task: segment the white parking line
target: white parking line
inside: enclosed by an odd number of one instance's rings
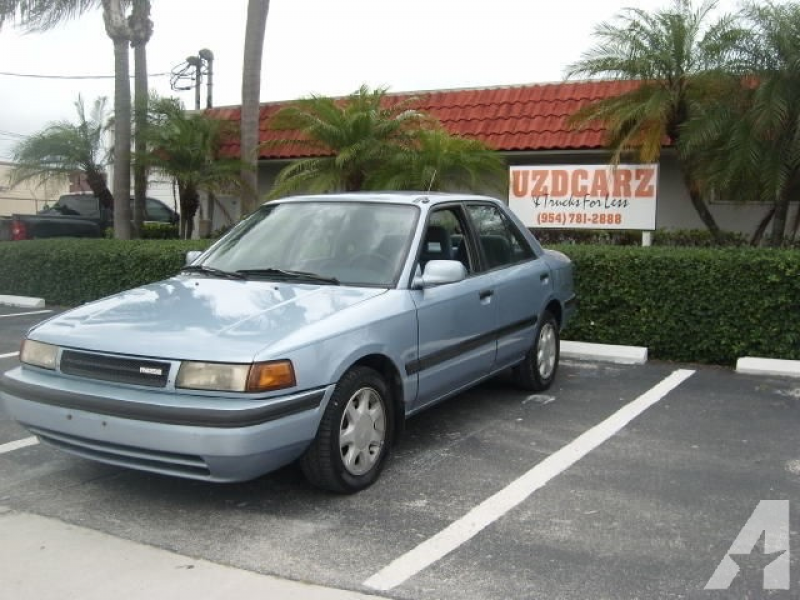
[[[469,540],[522,502],[537,490],[616,434],[635,418],[660,400],[693,374],[694,370],[677,370],[658,384],[538,464],[512,483],[483,502],[464,516],[397,559],[365,581],[363,585],[379,591],[391,590],[434,563]]]
[[[14,317],[31,315],[46,314],[54,312],[53,310],[41,310],[37,311],[31,311],[18,313],[6,314],[0,315],[0,318],[7,318]]]
[[[15,357],[19,355],[19,354],[18,350],[17,352],[13,352],[4,354],[0,354],[0,359]]]
[[[1,445],[0,446],[0,454],[4,454],[29,446],[34,445],[39,443],[37,437],[29,437],[23,439]]]

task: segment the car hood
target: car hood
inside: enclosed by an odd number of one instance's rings
[[[72,348],[170,359],[230,362],[250,362],[257,353],[299,329],[386,292],[386,289],[247,280],[243,281],[215,279],[198,276],[180,276],[118,294],[69,311],[45,322],[29,333],[32,339]]]

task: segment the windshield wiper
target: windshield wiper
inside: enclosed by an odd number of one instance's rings
[[[237,270],[236,273],[245,276],[252,276],[279,277],[283,279],[300,280],[304,281],[328,284],[336,285],[340,285],[339,280],[333,277],[328,277],[309,272],[272,268],[264,268],[260,269],[245,269]]]
[[[223,278],[242,280],[247,278],[244,275],[234,272],[227,271],[203,265],[188,265],[181,268],[181,272],[195,272]]]

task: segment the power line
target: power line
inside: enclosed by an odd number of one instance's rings
[[[4,76],[24,78],[72,80],[91,80],[114,79],[116,75],[58,75],[40,74],[22,73],[4,72],[0,71],[0,76]],[[172,75],[168,72],[148,74],[148,77],[162,77]],[[134,75],[130,75],[130,79],[134,77]]]

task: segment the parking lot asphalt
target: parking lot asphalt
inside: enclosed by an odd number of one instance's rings
[[[294,466],[245,484],[217,485],[141,473],[79,460],[37,443],[0,454],[0,505],[70,523],[195,558],[295,580],[364,592],[374,591],[365,582],[466,515],[550,457],[558,458],[569,444],[615,416],[678,369],[689,368],[696,372],[574,463],[557,472],[541,486],[451,551],[380,594],[401,599],[590,598],[800,598],[800,450],[797,433],[800,426],[800,382],[741,375],[726,369],[654,363],[633,367],[566,361],[552,389],[538,396],[518,391],[503,379],[491,381],[413,418],[381,479],[372,488],[353,496],[336,496],[310,489]],[[762,590],[759,555],[755,551],[727,592],[702,590],[760,500],[790,500],[791,590]],[[0,355],[17,350],[24,330],[48,314],[0,318]],[[0,412],[0,446],[30,437]],[[0,373],[18,364],[14,356],[0,359]],[[0,315],[23,311],[1,309]]]

